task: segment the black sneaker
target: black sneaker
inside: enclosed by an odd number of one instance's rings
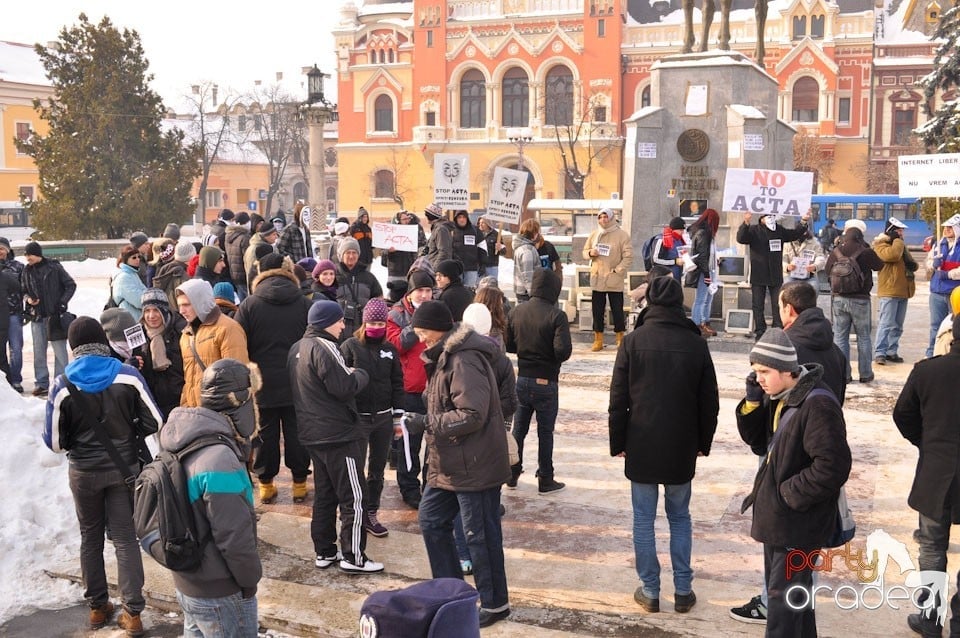
[[[479,628],[487,627],[506,618],[510,615],[510,609],[506,609],[498,612],[493,612],[481,609],[479,611]]]
[[[878,356],[874,358],[874,364],[876,365],[880,365],[882,366],[887,364],[889,360],[884,356]]]
[[[903,363],[904,359],[900,356],[895,354],[896,355],[886,355],[885,358],[887,362],[896,363]]]
[[[511,466],[511,477],[506,483],[506,487],[509,489],[515,489],[517,488],[519,476],[522,474],[522,469],[518,469],[517,466]]]
[[[24,394],[24,389],[22,385],[18,384],[13,384],[12,387],[14,390],[20,394]]]
[[[865,384],[873,382],[875,380],[875,376],[876,375],[872,374],[867,377],[861,377],[859,380],[860,383]]]
[[[757,624],[766,624],[767,620],[767,609],[762,603],[761,595],[757,595],[744,605],[740,607],[730,609],[729,614],[735,620],[746,623]]]
[[[413,509],[418,510],[420,505],[421,497],[420,493],[410,493],[412,494],[403,495],[402,498],[403,502]]]
[[[675,594],[675,611],[678,613],[687,613],[694,607],[697,601],[695,593],[691,590],[690,594]]]
[[[565,488],[565,483],[555,481],[552,477],[548,478],[543,478],[541,477],[539,481],[539,494],[546,494],[558,492]]]
[[[660,611],[659,600],[658,598],[650,598],[645,595],[641,586],[636,589],[634,595],[635,601],[646,611],[650,613],[656,613]]]
[[[47,388],[37,387],[32,392],[32,396],[37,397],[45,397],[49,394]]]

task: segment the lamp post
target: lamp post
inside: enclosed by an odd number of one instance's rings
[[[327,122],[338,122],[338,115],[335,104],[330,104],[324,95],[323,81],[331,75],[322,73],[315,63],[307,72],[307,100],[300,108],[302,113],[307,119],[309,130],[309,151],[310,185],[309,200],[315,204],[321,203],[322,214],[312,214],[310,222],[310,230],[320,231],[326,219],[327,209],[324,152],[324,128]]]
[[[528,126],[521,128],[509,128],[507,131],[507,137],[510,142],[517,146],[518,152],[518,166],[519,170],[524,170],[524,147],[533,141],[533,135],[531,130]]]

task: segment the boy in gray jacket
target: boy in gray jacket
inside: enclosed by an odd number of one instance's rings
[[[172,571],[178,599],[184,613],[184,635],[216,635],[256,638],[258,631],[258,621],[256,593],[262,570],[256,544],[256,519],[253,503],[253,487],[246,468],[251,438],[256,435],[256,418],[253,397],[261,385],[259,372],[254,363],[247,365],[235,359],[222,359],[208,366],[203,374],[200,391],[200,408],[174,408],[160,433],[159,440],[162,449],[174,452],[184,449],[200,437],[219,435],[223,441],[204,447],[182,458],[189,494],[183,496],[191,501],[199,538],[209,538],[204,548],[200,568],[195,571]],[[160,549],[157,542],[146,550]]]

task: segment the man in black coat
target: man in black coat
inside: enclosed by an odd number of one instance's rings
[[[268,382],[255,394],[260,420],[259,438],[261,443],[257,450],[253,470],[258,475],[260,502],[271,503],[277,498],[277,490],[273,483],[280,466],[280,440],[282,432],[285,463],[292,473],[292,497],[294,502],[303,502],[307,494],[307,477],[310,473],[310,456],[300,442],[291,386],[281,381],[287,376],[287,358],[291,347],[299,340],[307,326],[307,317],[311,302],[302,294],[290,260],[274,252],[259,260],[260,273],[252,282],[251,293],[240,305],[235,318],[246,333],[248,350],[251,361],[257,363]]]
[[[555,424],[558,413],[559,391],[558,383],[561,364],[571,356],[572,346],[568,321],[565,314],[556,307],[562,285],[560,278],[550,270],[538,269],[533,272],[529,301],[518,305],[510,312],[505,339],[506,350],[517,354],[519,372],[516,384],[518,402],[513,433],[517,443],[520,462],[511,467],[511,478],[507,483],[508,488],[515,489],[522,470],[524,440],[529,430],[531,418],[536,414],[538,443],[538,490],[543,494],[562,490],[566,484],[554,480],[553,449]]]
[[[765,296],[769,294],[772,313],[772,326],[783,327],[776,309],[777,300],[783,281],[783,245],[788,242],[801,240],[806,236],[809,211],[793,229],[788,229],[777,222],[779,216],[771,214],[760,215],[758,223],[753,226],[749,225],[753,214],[745,213],[736,236],[737,243],[749,246],[752,305],[756,339],[760,338],[767,328],[764,315]]]
[[[646,294],[649,305],[641,312],[636,328],[625,337],[616,357],[611,383],[609,409],[610,455],[625,458],[625,475],[631,481],[636,568],[641,584],[635,591],[634,600],[648,612],[659,612],[660,574],[654,528],[660,484],[664,486],[665,508],[671,531],[670,550],[675,592],[675,611],[685,613],[695,605],[696,597],[692,589],[693,572],[690,563],[692,547],[692,528],[689,505],[697,457],[709,455],[717,423],[719,400],[715,369],[708,347],[697,326],[684,316],[682,287],[671,275],[652,279]]]
[[[960,372],[960,340],[954,340],[949,353],[918,362],[910,374],[893,410],[893,419],[903,436],[919,450],[915,477],[908,499],[909,506],[919,512],[919,567],[921,571],[945,572],[947,568],[947,552],[952,524],[960,523],[960,469],[956,463],[960,453],[960,430],[957,426],[957,416],[960,412],[960,396],[954,382]],[[943,628],[933,606],[926,613],[909,615],[908,622],[910,628],[925,636],[940,636]],[[950,636],[960,635],[960,598],[956,592],[951,599]],[[954,335],[960,334],[960,316],[953,321]]]
[[[766,637],[816,638],[817,633],[812,588],[814,554],[828,543],[836,527],[839,494],[849,475],[851,458],[841,406],[831,390],[822,383],[822,367],[818,364],[798,365],[796,350],[783,330],[772,328],[755,344],[749,358],[753,370],[747,378],[746,395],[735,410],[739,434],[755,454],[765,454],[765,460],[758,470],[752,491],[743,502],[741,512],[753,506],[751,537],[764,544],[764,576],[768,592]],[[788,573],[787,557],[792,548],[801,548],[808,560],[791,560]]]
[[[383,296],[381,285],[377,279],[360,260],[361,247],[355,239],[347,237],[338,244],[338,255],[339,263],[336,276],[337,290],[337,300],[344,312],[345,325],[340,342],[345,341],[362,323],[362,312],[368,300]]]
[[[450,310],[455,322],[461,322],[465,308],[473,302],[475,292],[473,288],[465,286],[462,280],[464,270],[461,262],[452,259],[442,261],[437,265],[435,274],[437,285],[440,290],[437,300],[443,302]]]

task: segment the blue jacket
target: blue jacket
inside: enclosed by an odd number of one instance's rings
[[[930,292],[941,294],[948,295],[960,284],[960,280],[951,280],[948,276],[948,271],[952,269],[950,265],[960,264],[960,240],[956,240],[951,251],[947,238],[942,237],[938,249],[939,257],[934,259],[934,266],[935,270],[930,282]],[[945,262],[947,262],[947,268],[944,269]]]
[[[144,437],[156,432],[163,419],[143,378],[137,370],[109,356],[85,355],[68,364],[63,375],[57,377],[48,396],[43,435],[44,442],[54,453],[66,452],[71,463],[75,468],[88,471],[108,471],[116,469],[115,464],[92,430],[66,384],[67,379],[82,392],[91,395],[86,399],[100,409],[100,418],[104,428],[120,454],[132,469],[137,469],[137,453],[136,436]]]
[[[121,309],[125,310],[133,316],[135,321],[139,322],[142,315],[141,297],[146,288],[136,269],[127,264],[121,264],[119,273],[112,280],[111,287],[113,299]]]

